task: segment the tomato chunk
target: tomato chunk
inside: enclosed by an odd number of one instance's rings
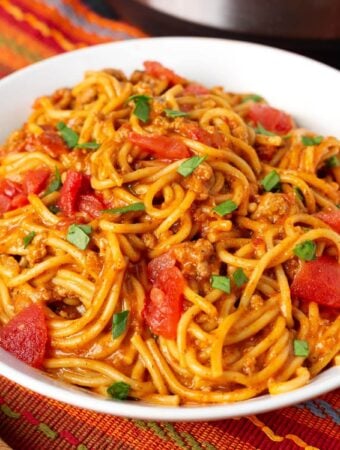
[[[170,69],[167,68],[160,63],[155,61],[145,61],[144,64],[145,69],[146,73],[156,78],[157,78],[168,81],[170,85],[180,84],[186,81],[185,80],[185,79],[176,74],[175,72]]]
[[[4,179],[0,181],[0,214],[25,205],[29,202],[28,201],[26,195],[24,195],[20,184],[8,179]]]
[[[81,195],[79,199],[79,206],[78,204],[79,211],[85,212],[92,216],[93,217],[99,217],[101,213],[102,210],[106,208],[103,202],[99,197],[94,194],[84,194],[86,195]]]
[[[58,205],[62,212],[67,216],[71,216],[77,212],[78,208],[78,204],[81,194],[85,194],[89,191],[90,187],[88,177],[82,173],[71,170],[69,170],[66,177],[65,181],[61,189],[60,193],[60,197]]]
[[[182,141],[176,137],[160,136],[152,135],[154,136],[146,136],[133,132],[129,133],[129,139],[133,144],[137,145],[144,150],[152,154],[160,159],[174,160],[186,158],[190,157],[190,153],[188,149]]]
[[[13,319],[0,329],[0,347],[11,353],[19,359],[33,367],[40,368],[42,365],[46,349],[47,339],[47,328],[44,313],[42,307],[37,304],[32,304],[14,317]]]
[[[305,262],[297,273],[291,286],[291,290],[292,296],[307,302],[314,302],[335,308],[340,308],[340,265],[335,258],[327,256],[321,256],[315,260],[307,262]]]
[[[285,134],[289,132],[293,127],[293,122],[292,117],[280,110],[271,107],[265,104],[254,103],[248,112],[248,118],[252,121],[258,126],[259,124],[263,126],[266,130],[279,134]]]
[[[327,224],[337,232],[340,233],[340,211],[339,209],[337,210],[325,210],[320,212],[316,214],[316,216]]]
[[[181,127],[181,132],[191,139],[202,143],[209,146],[216,148],[221,148],[225,145],[225,140],[224,136],[220,133],[216,131],[210,133],[202,128],[194,124],[187,123]]]
[[[8,179],[4,179],[0,181],[0,193],[12,199],[14,196],[22,192],[21,186],[19,184]]]
[[[149,264],[148,265],[148,275],[149,279],[152,283],[156,281],[159,277],[161,272],[164,270],[174,267],[176,263],[176,261],[174,257],[171,252],[172,251],[169,251],[158,257],[151,260]]]
[[[189,94],[196,95],[205,95],[209,93],[209,89],[197,83],[190,83],[184,88],[183,93],[185,95],[191,95]]]
[[[0,213],[4,213],[10,210],[12,206],[12,203],[10,198],[3,194],[0,194]]]
[[[32,194],[38,194],[44,190],[47,184],[48,179],[51,173],[49,169],[41,168],[43,169],[28,170],[25,174],[23,181],[23,189],[26,194],[34,193]]]
[[[58,133],[51,125],[46,125],[41,127],[45,130],[37,136],[29,134],[23,143],[20,149],[22,151],[26,151],[30,152],[35,151],[42,151],[47,154],[54,158],[58,158],[61,154],[70,152],[61,136]]]
[[[16,209],[24,206],[28,204],[28,200],[26,196],[23,194],[16,194],[18,195],[14,196],[11,202],[11,209]]]
[[[168,339],[176,339],[177,333],[177,326],[183,311],[183,301],[184,279],[182,274],[178,268],[174,267],[166,268],[158,272],[158,276],[154,283],[144,307],[143,314],[145,320],[153,333],[164,337]]]

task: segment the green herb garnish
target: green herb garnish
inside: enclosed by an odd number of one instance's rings
[[[146,95],[134,95],[130,97],[129,97],[128,101],[133,101],[135,105],[134,112],[133,110],[134,115],[138,117],[141,121],[145,123],[149,120],[150,110],[150,103],[151,97]]]
[[[266,192],[271,192],[278,189],[280,185],[280,177],[278,173],[274,170],[269,173],[261,180],[261,184],[264,188]]]
[[[181,164],[177,170],[178,171],[176,172],[185,177],[189,176],[207,157],[205,156],[201,157],[199,156],[195,156],[189,159],[188,159]]]
[[[259,123],[258,122],[258,126],[255,129],[256,134],[264,135],[269,136],[276,136],[276,134],[272,132],[267,130]]]
[[[47,188],[44,194],[44,196],[45,196],[53,192],[57,191],[61,188],[62,184],[61,177],[58,167],[56,167],[55,170],[54,178],[50,183]]]
[[[80,144],[76,144],[78,145],[76,147],[78,148],[90,150],[97,150],[100,146],[101,145],[96,142],[92,141],[93,142],[88,142]]]
[[[56,213],[60,212],[60,208],[56,205],[52,205],[48,206],[49,211],[53,213],[54,214],[58,214]]]
[[[303,357],[307,357],[309,354],[309,345],[307,341],[305,340],[300,340],[296,339],[293,341],[294,355],[296,356]]]
[[[124,400],[128,397],[130,390],[130,385],[124,382],[116,382],[111,385],[107,390],[107,392],[112,398],[120,400]]]
[[[211,286],[216,289],[218,289],[228,294],[231,292],[231,287],[230,278],[226,277],[227,276],[212,275],[211,280]]]
[[[188,115],[189,114],[183,111],[167,109],[164,109],[164,111],[167,117],[173,118],[180,117],[187,117]]]
[[[213,211],[217,213],[218,215],[223,216],[232,212],[236,210],[238,207],[236,203],[229,199],[224,202],[218,205],[213,208]]]
[[[122,335],[125,332],[127,324],[129,313],[128,309],[119,313],[117,313],[113,315],[112,326],[112,335],[113,339],[115,339]]]
[[[333,168],[338,167],[340,166],[340,162],[336,155],[331,156],[333,157],[328,158],[325,162],[327,168]]]
[[[90,241],[90,239],[89,235],[90,235],[92,231],[92,227],[88,225],[77,224],[73,224],[68,228],[68,232],[66,237],[67,241],[71,243],[77,247],[82,250],[86,249]]]
[[[35,236],[37,234],[33,231],[32,231],[28,233],[23,239],[24,248],[26,249],[29,245]]]
[[[294,187],[293,189],[296,197],[302,202],[304,198],[303,195],[303,194],[300,188],[298,187]]]
[[[312,146],[317,145],[321,143],[323,139],[323,136],[316,136],[312,137],[308,136],[302,136],[301,139],[302,143],[306,146]]]
[[[233,277],[234,281],[238,288],[239,287],[240,287],[248,281],[248,277],[245,274],[242,268],[239,268],[234,272]]]
[[[122,207],[107,209],[101,211],[102,213],[117,214],[122,214],[130,212],[140,211],[144,211],[145,210],[145,206],[144,203],[140,202],[136,202],[138,203],[135,203]]]
[[[79,137],[77,133],[66,125],[64,122],[59,122],[56,126],[56,127],[60,132],[61,135],[68,147],[72,149],[73,148],[78,144]]]
[[[79,135],[73,130],[67,126],[64,122],[59,122],[56,126],[56,127],[60,132],[60,133],[66,144],[70,149],[79,148],[91,150],[97,150],[99,147],[101,145],[95,142],[90,142],[79,144],[78,143],[79,139]]]
[[[260,96],[256,94],[251,94],[244,96],[241,102],[242,103],[249,102],[247,101],[259,102],[263,100],[263,97]]]
[[[308,261],[314,260],[316,257],[316,246],[315,242],[310,240],[306,240],[295,246],[294,250],[293,248],[293,253],[301,259],[301,260]]]

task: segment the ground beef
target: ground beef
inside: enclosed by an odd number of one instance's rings
[[[185,189],[189,189],[197,194],[196,200],[206,200],[209,196],[209,192],[212,185],[214,181],[213,176],[213,172],[211,166],[203,163],[198,166],[193,172],[190,176],[183,178],[182,184]]]
[[[181,244],[174,248],[174,255],[180,266],[182,272],[185,277],[191,277],[199,281],[210,278],[212,271],[214,249],[212,244],[207,239],[199,239],[195,242],[186,242]]]
[[[293,197],[288,194],[274,193],[268,192],[261,196],[256,210],[252,215],[252,220],[259,220],[266,221],[273,224],[280,223],[284,220],[290,215],[298,213],[298,208]]]

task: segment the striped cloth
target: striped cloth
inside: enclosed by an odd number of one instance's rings
[[[307,450],[340,450],[339,426],[340,422],[340,391],[333,392],[313,401],[258,416],[207,423],[160,423],[111,417],[72,407],[43,397],[0,377],[0,437],[16,450],[111,450],[170,450],[174,449],[203,450],[223,450],[227,449],[246,450],[297,450],[303,448]],[[144,33],[128,24],[99,17],[77,0],[12,0],[0,0],[0,77],[29,64],[52,55],[90,45],[115,40],[143,37]]]

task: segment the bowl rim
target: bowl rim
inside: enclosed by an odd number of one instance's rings
[[[39,394],[66,404],[100,413],[134,419],[176,422],[210,421],[233,418],[263,413],[300,403],[340,387],[340,367],[335,366],[328,369],[301,388],[278,395],[263,395],[246,400],[231,403],[173,407],[148,404],[138,401],[122,401],[106,398],[87,392],[83,389],[68,385],[55,379],[36,369],[31,368],[0,348],[0,374],[12,381]],[[10,366],[3,362],[2,354],[13,363]]]
[[[301,54],[273,46],[258,43],[244,40],[218,38],[214,37],[194,36],[195,37],[185,36],[162,36],[160,37],[147,37],[135,38],[119,41],[107,42],[77,49],[52,56],[46,58],[33,63],[17,70],[1,79],[0,80],[0,86],[4,85],[8,82],[10,82],[23,74],[29,73],[34,71],[41,66],[47,65],[53,62],[75,55],[79,55],[83,53],[91,53],[103,48],[114,46],[128,46],[135,42],[160,42],[184,40],[187,41],[205,41],[213,43],[214,42],[223,42],[229,45],[236,45],[246,47],[260,48],[269,50],[287,55],[294,58],[301,59],[320,66],[325,69],[333,71],[333,73],[340,75],[340,70],[325,63]]]
[[[218,404],[172,407],[148,404],[142,402],[122,401],[107,399],[86,392],[80,388],[74,388],[55,380],[41,372],[29,367],[0,348],[0,374],[21,385],[37,393],[74,406],[103,413],[124,417],[149,420],[182,421],[206,421],[239,417],[252,414],[257,414],[289,406],[309,399],[340,387],[340,367],[331,367],[316,377],[308,384],[296,390],[273,396],[269,394],[238,402]],[[265,50],[290,56],[292,58],[303,59],[315,65],[315,70],[320,69],[330,71],[338,76],[340,82],[340,71],[325,64],[292,52],[265,45],[244,41],[216,38],[175,36],[177,37],[165,37],[134,39],[116,42],[110,42],[80,49],[54,56],[25,67],[0,80],[0,89],[4,88],[17,79],[28,77],[40,68],[79,55],[93,54],[100,49],[122,47],[128,47],[135,42],[162,42],[171,41],[177,44],[181,41],[194,41],[198,44],[201,40],[209,42],[212,46],[215,42],[223,43],[227,45],[247,47]]]

